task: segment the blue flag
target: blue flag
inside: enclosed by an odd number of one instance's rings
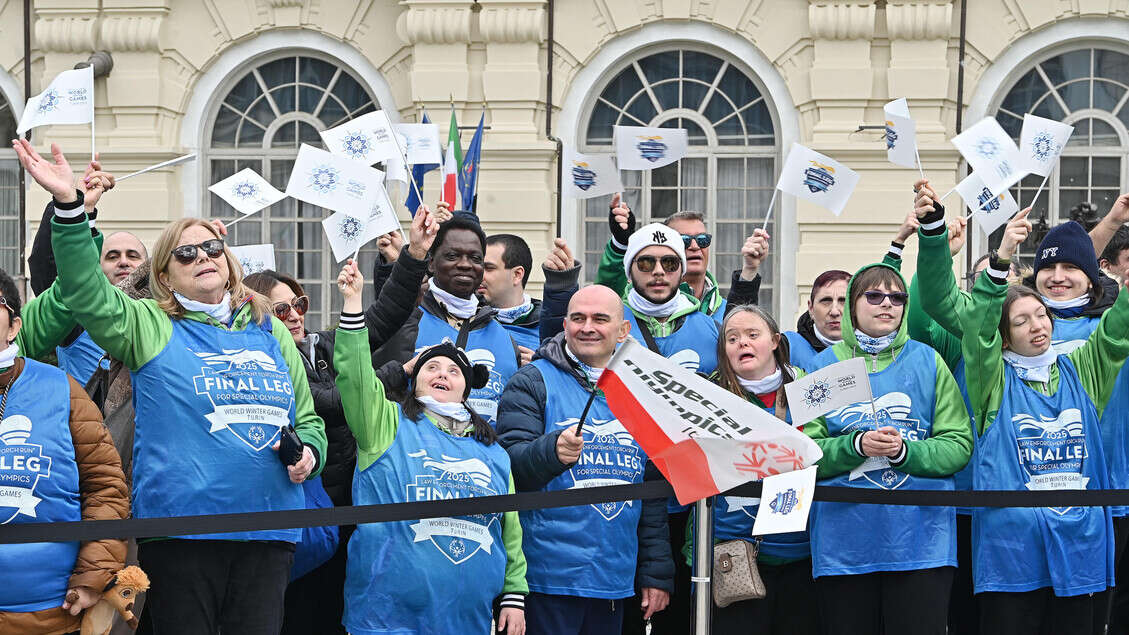
[[[474,211],[474,200],[478,175],[478,168],[481,157],[481,147],[484,129],[484,113],[480,117],[479,124],[463,158],[462,166],[458,174],[458,183],[464,208],[468,211]]]
[[[416,187],[422,193],[424,186],[424,177],[425,173],[436,169],[440,167],[439,163],[434,164],[420,164],[411,166],[411,177],[415,184],[414,188],[409,183],[408,194],[405,204],[411,216],[413,216],[422,203],[416,193]],[[422,123],[431,123],[425,111],[423,116]]]

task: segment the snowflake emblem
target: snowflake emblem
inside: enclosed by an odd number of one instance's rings
[[[351,216],[345,216],[340,222],[338,227],[340,238],[351,241],[358,239],[362,232],[362,225],[360,220]]]
[[[997,141],[990,138],[986,137],[981,139],[976,143],[975,150],[978,155],[986,159],[992,159],[999,153],[1000,147]]]
[[[613,502],[606,502],[601,504],[602,510],[607,514],[611,514],[615,513],[617,504]]]
[[[42,94],[36,111],[40,114],[52,112],[58,109],[61,100],[58,91],[54,89],[51,89]]]
[[[816,381],[810,386],[804,390],[802,398],[807,407],[812,408],[820,406],[829,400],[831,396],[831,387],[829,382],[821,379]]]
[[[236,184],[235,184],[232,191],[234,196],[242,200],[247,200],[255,198],[259,195],[259,186],[251,181],[242,181]]]
[[[897,475],[892,469],[888,469],[883,471],[881,478],[883,484],[889,487],[894,485],[897,480]]]
[[[243,269],[245,275],[262,271],[266,269],[266,263],[260,260],[253,259],[249,257],[244,257],[239,260],[240,264]]]
[[[248,432],[248,437],[256,444],[261,443],[265,438],[265,432],[261,426],[255,425],[256,426],[251,426]]]
[[[361,132],[351,132],[346,135],[342,141],[342,148],[345,154],[354,159],[363,159],[373,147],[369,136]]]
[[[309,186],[322,194],[327,194],[335,190],[339,182],[339,171],[331,166],[323,165],[312,170],[309,177]]]
[[[1046,131],[1042,131],[1036,135],[1032,142],[1032,147],[1033,157],[1044,162],[1050,159],[1052,155],[1056,153],[1058,148],[1053,136]]]
[[[462,540],[456,538],[450,542],[448,549],[452,556],[457,559],[461,558],[465,554],[466,546]]]

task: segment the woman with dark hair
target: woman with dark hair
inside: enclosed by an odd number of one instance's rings
[[[336,372],[333,362],[335,329],[309,332],[305,327],[305,315],[310,307],[309,299],[299,282],[288,274],[268,270],[245,277],[245,285],[270,299],[273,314],[286,325],[302,358],[316,412],[324,419],[327,441],[325,463],[319,483],[335,506],[352,506],[352,483],[356,460],[356,442],[346,422],[340,394],[335,384]],[[341,623],[344,606],[343,590],[348,539],[355,527],[341,527],[338,547],[327,563],[311,562],[303,567],[302,547],[296,553],[294,578],[287,588],[283,634],[345,633]],[[434,240],[436,223],[427,207],[423,206],[412,219],[409,244],[405,245],[373,307],[373,329],[369,332],[371,346],[376,349],[393,336],[415,309],[418,292],[427,268],[427,252]],[[318,493],[307,491],[307,498]]]
[[[1129,295],[1124,288],[1083,344],[1066,354],[1055,351],[1052,342],[1056,319],[1040,293],[1026,287],[1007,285],[1008,261],[1032,229],[1025,209],[1007,224],[998,252],[974,286],[969,310],[962,315],[964,356],[977,433],[973,485],[977,490],[1068,490],[1109,488],[1109,480],[1099,421],[1129,350]],[[972,540],[975,590],[981,603],[980,632],[1010,634],[1042,632],[1087,634],[1104,629],[1105,590],[1114,582],[1114,536],[1109,507],[1064,507],[1060,508],[974,508]]]
[[[809,605],[815,592],[811,571],[811,558],[807,531],[758,537],[751,533],[759,508],[759,499],[733,496],[720,497],[714,509],[714,539],[720,541],[740,539],[756,543],[759,547],[757,562],[767,592],[763,599],[738,602],[725,607],[714,607],[711,624],[717,633],[750,632],[770,634],[813,635],[818,632],[818,611]],[[784,386],[805,373],[789,364],[789,342],[781,334],[773,317],[753,304],[730,307],[722,324],[717,353],[718,367],[711,377],[716,384],[777,416],[782,421],[790,423]]]
[[[969,459],[972,443],[968,414],[953,376],[936,350],[909,338],[904,315],[908,298],[905,281],[892,265],[876,264],[864,267],[847,283],[847,301],[842,319],[842,341],[816,356],[813,371],[854,357],[864,359],[874,398],[838,409],[805,424],[805,430],[824,450],[817,474],[823,484],[871,489],[897,489],[952,490],[953,476]],[[956,555],[954,509],[819,502],[813,506],[810,525],[813,569],[824,632],[945,634],[948,602]]]
[[[58,146],[52,145],[53,162],[44,159],[22,138],[13,144],[22,165],[53,198],[52,243],[55,254],[67,254],[57,261],[60,297],[94,341],[130,369],[136,410],[132,476],[134,516],[140,518],[303,509],[302,481],[319,473],[326,444],[322,421],[314,410],[299,356],[285,327],[272,316],[267,302],[244,285],[241,267],[213,225],[194,217],[169,223],[154,245],[150,278],[151,300],[132,300],[103,275],[83,207],[83,193],[74,189],[72,172]],[[283,598],[299,529],[281,529],[187,536],[143,541],[138,546],[139,561],[152,580],[146,607],[157,633],[272,633],[281,627]]]
[[[467,405],[471,389],[484,385],[490,375],[485,366],[471,363],[465,352],[448,342],[427,348],[403,366],[391,361],[374,374],[361,305],[362,276],[351,262],[344,267],[336,282],[345,299],[335,343],[336,383],[340,391],[348,424],[356,439],[358,456],[353,488],[355,503],[361,505],[497,495],[515,492],[508,454],[496,443],[495,429]],[[495,600],[501,607],[496,626],[510,635],[524,634],[525,560],[521,549],[522,532],[516,511],[462,517],[359,525],[350,541],[345,592],[345,626],[353,634],[400,633],[488,633]],[[386,383],[407,384],[399,404],[385,397]]]

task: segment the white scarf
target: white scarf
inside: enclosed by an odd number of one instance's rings
[[[813,331],[816,337],[828,347],[831,347],[838,343],[842,341],[842,339],[832,339],[827,337],[821,333],[817,326],[813,325]]]
[[[430,396],[419,396],[418,399],[426,409],[435,413],[462,423],[470,421],[471,417],[470,413],[462,403],[454,402],[440,402]]]
[[[1071,300],[1057,301],[1044,296],[1042,298],[1045,304],[1052,309],[1068,309],[1082,307],[1086,306],[1090,301],[1090,294],[1086,293],[1079,297]]]
[[[586,376],[591,384],[595,385],[604,371],[604,368],[593,367],[583,362],[570,350],[566,344],[564,348],[567,356],[578,365],[580,369]]]
[[[11,367],[19,353],[19,347],[15,342],[11,342],[5,349],[0,350],[0,369],[6,369]]]
[[[435,297],[446,306],[448,313],[460,319],[468,319],[477,312],[479,301],[477,296],[472,294],[469,299],[459,298],[440,288],[436,283],[434,277],[429,282],[429,288]]]
[[[895,341],[899,331],[895,330],[885,336],[877,337],[872,337],[857,329],[854,329],[856,340],[861,348],[869,354],[877,354],[886,349]]]
[[[1022,380],[1044,383],[1049,382],[1051,368],[1056,362],[1058,354],[1053,347],[1049,347],[1046,351],[1037,356],[1023,356],[1009,350],[1004,350],[1002,356],[1004,361],[1010,365]]]
[[[627,302],[631,309],[646,316],[654,318],[667,318],[679,310],[691,306],[693,304],[678,291],[670,300],[661,304],[656,304],[648,300],[633,287],[628,294]]]
[[[523,294],[523,303],[517,306],[503,309],[498,309],[495,317],[500,323],[511,324],[527,314],[532,310],[533,306],[532,298],[527,294]]]
[[[738,381],[744,390],[755,395],[761,395],[776,392],[783,383],[783,375],[779,365],[773,373],[761,379],[756,379],[750,380],[737,376]]]
[[[181,305],[188,311],[203,312],[223,324],[228,324],[231,318],[231,293],[225,291],[223,298],[219,304],[213,304],[205,303],[192,300],[174,291],[174,296]]]

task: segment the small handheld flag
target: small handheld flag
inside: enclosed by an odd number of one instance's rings
[[[622,126],[614,126],[613,134],[615,141],[617,167],[622,170],[650,170],[670,164],[684,157],[688,150],[688,138],[686,129]]]
[[[276,269],[274,248],[273,244],[254,244],[256,245],[234,246],[229,247],[243,269],[244,276],[270,269]]]
[[[566,147],[562,150],[561,169],[562,197],[573,199],[584,199],[604,196],[622,191],[623,187],[618,170],[611,155],[590,155],[578,153],[574,149]]]
[[[975,172],[961,181],[955,189],[960,195],[970,211],[967,218],[974,218],[980,227],[986,234],[990,234],[1008,221],[1020,208],[1008,189],[994,196]]]
[[[27,130],[44,125],[93,123],[94,114],[94,70],[92,65],[79,69],[64,71],[57,75],[43,92],[28,99],[25,106],[17,128],[17,135],[23,135]]]
[[[286,194],[308,203],[362,218],[368,218],[375,200],[383,188],[383,172],[354,161],[330,153],[302,143],[286,188]]]
[[[286,194],[277,190],[251,168],[247,168],[212,185],[207,188],[226,202],[243,215],[249,215],[259,211],[285,198]]]
[[[918,167],[921,178],[924,179],[924,174],[920,164],[917,147],[916,136],[916,125],[909,112],[908,105],[904,97],[885,104],[884,108],[885,120],[885,139],[889,161],[900,166],[910,168]]]
[[[331,129],[319,133],[327,149],[332,153],[369,165],[379,162],[400,154],[393,127],[384,110],[378,110],[346,122]]]
[[[994,118],[987,117],[950,140],[980,177],[993,195],[998,194],[1020,180],[1026,174],[1018,148]]]
[[[825,207],[837,216],[841,214],[859,180],[858,173],[833,159],[794,142],[783,167],[776,187],[782,191]]]

